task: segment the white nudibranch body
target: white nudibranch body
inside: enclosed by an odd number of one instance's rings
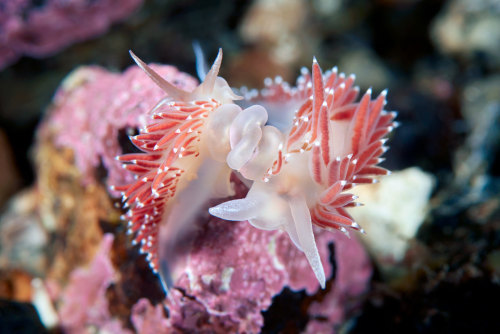
[[[158,236],[174,239],[186,230],[203,204],[210,198],[221,198],[234,195],[229,175],[234,171],[250,188],[246,197],[225,202],[209,209],[210,214],[227,220],[246,221],[258,229],[286,231],[295,245],[304,252],[321,286],[325,287],[326,279],[314,236],[313,225],[330,230],[339,230],[346,234],[349,229],[363,231],[344,208],[358,205],[353,195],[343,192],[357,184],[375,182],[370,176],[388,174],[386,170],[376,166],[385,150],[383,137],[396,125],[393,121],[395,114],[383,111],[386,95],[385,91],[372,101],[370,90],[356,103],[359,89],[353,86],[354,76],[337,75],[336,68],[323,75],[319,66],[314,59],[311,76],[305,69],[293,89],[281,79],[267,80],[266,88],[259,94],[253,92],[241,105],[249,106],[244,109],[234,102],[243,98],[235,94],[224,79],[217,77],[222,58],[222,50],[202,83],[192,92],[182,91],[166,81],[133,54],[134,61],[168,94],[155,108],[152,116],[155,121],[130,140],[144,153],[122,155],[116,159],[124,162],[124,167],[138,176],[135,183],[113,188],[122,192],[125,203],[129,208],[124,218],[129,221],[129,232],[135,234],[134,242],[141,242],[141,251],[146,253],[153,269],[163,271],[173,249]]]

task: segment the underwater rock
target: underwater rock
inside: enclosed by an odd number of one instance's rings
[[[480,178],[490,174],[496,174],[491,170],[494,162],[491,158],[498,154],[500,147],[500,131],[499,127],[500,121],[500,103],[498,95],[498,88],[500,84],[500,75],[492,75],[481,80],[477,80],[467,83],[464,87],[462,98],[462,106],[461,111],[465,120],[468,130],[468,135],[462,147],[457,150],[454,162],[455,182],[463,186],[468,184],[473,188],[481,188],[481,182]]]
[[[306,33],[306,28],[308,8],[306,1],[301,0],[283,1],[264,1],[260,0],[253,2],[240,25],[240,33],[243,39],[250,43],[258,44],[260,48],[267,51],[273,61],[279,64],[289,64],[294,63],[309,50],[314,43]]]
[[[347,73],[357,73],[356,78],[357,84],[361,87],[371,87],[376,91],[381,91],[387,87],[393,87],[395,82],[395,77],[381,58],[376,55],[371,49],[358,46],[354,48],[348,48],[339,53],[338,67]]]
[[[89,268],[78,268],[71,273],[69,281],[62,294],[62,304],[59,309],[59,313],[63,329],[73,332],[79,330],[88,325],[100,325],[109,318],[108,303],[105,294],[106,290],[114,279],[114,270],[109,255],[113,241],[113,235],[108,234],[103,237],[102,243]]]
[[[168,323],[164,311],[163,306],[160,304],[153,306],[149,300],[145,298],[138,301],[132,308],[131,322],[132,322],[137,333],[145,334],[149,334],[162,333],[168,331]]]
[[[352,191],[362,198],[366,199],[366,205],[350,212],[365,229],[367,234],[362,237],[362,241],[366,243],[368,248],[379,262],[388,264],[401,261],[416,234],[426,215],[429,208],[429,200],[435,181],[433,177],[417,168],[410,168],[397,172],[384,178],[383,182],[374,185],[357,187]]]
[[[97,184],[90,184],[84,187],[81,173],[74,163],[74,155],[70,148],[63,149],[55,147],[48,137],[40,134],[36,145],[35,156],[37,176],[36,184],[32,189],[37,199],[35,214],[41,225],[49,235],[50,247],[45,247],[44,252],[50,260],[44,273],[51,279],[62,283],[67,281],[68,275],[75,267],[90,263],[99,246],[103,233],[99,222],[118,222],[119,214],[113,204],[105,187]]]
[[[271,304],[273,297],[281,292],[284,287],[288,286],[295,290],[305,289],[309,294],[313,294],[318,290],[319,286],[314,274],[310,269],[307,260],[292,243],[284,231],[263,231],[252,227],[245,222],[228,222],[213,217],[206,223],[202,223],[196,236],[191,241],[193,246],[190,252],[182,255],[188,260],[176,270],[180,272],[169,297],[165,303],[171,315],[169,321],[172,326],[189,332],[209,329],[218,332],[259,332],[263,324],[262,311],[266,310]],[[332,276],[332,265],[325,261],[329,258],[328,244],[332,242],[343,244],[359,244],[354,239],[350,240],[343,235],[322,231],[317,234],[317,242],[327,277]],[[352,254],[352,256],[360,255],[366,259],[364,251],[359,254]]]
[[[41,224],[39,217],[38,210],[39,198],[36,192],[28,190],[20,193],[9,202],[5,211],[0,217],[0,268],[7,269],[21,268],[32,275],[39,275],[45,272],[47,265],[47,259],[44,250],[47,245],[49,240],[47,232]]]
[[[465,139],[461,146],[454,152],[452,181],[436,195],[436,213],[441,216],[449,216],[466,210],[470,211],[469,215],[471,220],[481,224],[488,221],[494,216],[498,206],[496,198],[500,188],[500,182],[498,178],[498,155],[500,151],[500,134],[499,130],[500,118],[500,105],[498,97],[498,87],[500,83],[500,76],[492,75],[479,80],[472,80],[464,85],[461,97],[461,113],[464,119],[463,126],[467,130]]]
[[[367,292],[372,273],[372,266],[370,261],[362,244],[357,242],[353,239],[346,239],[335,233],[336,238],[333,246],[335,255],[336,271],[330,289],[323,299],[317,301],[313,301],[309,308],[308,313],[311,319],[307,325],[305,331],[307,333],[335,333],[334,329],[342,324],[346,320],[346,315],[360,308],[360,296]]]
[[[476,1],[458,0],[449,1],[444,9],[435,20],[431,29],[431,37],[433,38],[435,46],[444,53],[448,54],[457,55],[470,59],[480,53],[487,57],[486,63],[493,68],[498,68],[500,64],[498,57],[500,50],[500,6],[498,1],[494,0],[480,0]]]
[[[106,0],[94,1],[78,0],[62,1],[56,0],[40,1],[1,0],[0,5],[0,70],[6,67],[24,55],[35,57],[44,57],[55,53],[61,49],[76,42],[100,35],[108,30],[110,25],[127,17],[141,5],[144,0]]]
[[[87,333],[87,328],[92,327],[99,328],[102,332],[119,333],[131,333],[127,330],[124,330],[119,320],[113,318],[109,311],[108,300],[106,296],[106,291],[111,284],[115,281],[115,271],[111,262],[110,255],[112,245],[114,238],[112,234],[104,235],[98,251],[88,268],[78,268],[73,271],[70,276],[69,282],[62,293],[61,298],[61,304],[59,307],[58,312],[62,328],[69,333]]]

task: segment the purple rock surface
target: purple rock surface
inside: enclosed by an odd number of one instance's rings
[[[149,300],[145,298],[138,301],[132,308],[131,322],[132,322],[137,333],[146,334],[151,334],[162,333],[167,332],[169,328],[167,320],[164,313],[163,306],[159,304],[154,307]]]
[[[166,304],[170,312],[169,324],[173,327],[188,331],[214,330],[218,332],[241,332],[258,333],[263,325],[262,311],[268,310],[273,298],[287,286],[294,290],[304,290],[311,296],[318,291],[319,285],[304,256],[291,242],[286,233],[279,231],[263,231],[252,227],[246,222],[228,222],[212,217],[208,223],[203,225],[192,242],[193,246],[190,252],[184,255],[187,259],[183,265]],[[332,267],[329,261],[329,244],[333,242],[335,249],[336,275],[330,291],[321,302],[314,303],[309,311],[310,316],[322,316],[329,320],[318,324],[332,329],[344,320],[344,304],[347,300],[364,293],[371,275],[371,266],[364,250],[356,238],[348,239],[343,234],[317,230],[316,239],[327,278],[332,276]],[[283,314],[284,321],[288,315]]]
[[[345,319],[347,309],[351,311],[359,306],[359,296],[366,292],[372,273],[372,268],[369,260],[362,245],[354,239],[347,239],[342,235],[335,233],[334,237],[336,272],[331,289],[321,301],[314,301],[310,306],[308,313],[312,319],[308,324],[305,332],[311,334],[332,333],[334,328],[342,323]]]
[[[112,234],[105,234],[99,249],[92,262],[88,268],[78,268],[73,271],[70,276],[70,280],[63,292],[61,297],[62,303],[58,311],[62,327],[67,333],[87,333],[86,327],[92,326],[115,333],[120,333],[122,327],[118,319],[113,319],[109,311],[108,301],[106,297],[106,290],[115,279],[115,272],[109,256],[114,238]]]
[[[0,0],[0,70],[17,60],[20,56],[25,55],[36,57],[41,57],[50,55],[69,45],[106,32],[111,24],[127,17],[142,4],[143,0],[100,0],[96,1],[78,0],[46,0],[43,5],[37,5],[34,1],[24,0]]]

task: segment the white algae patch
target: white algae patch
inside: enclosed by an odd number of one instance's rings
[[[220,290],[225,291],[229,291],[232,275],[234,271],[234,268],[232,267],[226,267],[222,272],[221,276],[221,280],[222,282],[220,288]]]
[[[350,211],[352,215],[361,226],[365,229],[366,233],[361,239],[365,242],[368,248],[378,261],[385,259],[399,261],[404,257],[410,241],[415,236],[427,213],[429,198],[434,185],[434,177],[416,168],[409,168],[382,178],[382,182],[372,185],[361,186],[354,188],[352,192],[362,198],[365,205]]]

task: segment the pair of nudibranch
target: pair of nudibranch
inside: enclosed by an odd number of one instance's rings
[[[133,59],[167,95],[152,111],[153,122],[130,139],[143,153],[121,155],[117,158],[125,168],[136,175],[135,183],[114,188],[122,192],[128,211],[124,217],[129,223],[129,231],[135,235],[134,241],[141,244],[141,251],[147,253],[152,269],[161,271],[163,257],[168,250],[159,242],[159,228],[165,224],[175,226],[172,233],[193,220],[197,210],[210,198],[222,198],[235,195],[229,176],[234,172],[250,188],[245,198],[230,200],[209,209],[210,214],[227,220],[248,222],[255,227],[265,230],[285,230],[295,245],[304,252],[321,286],[325,287],[325,275],[314,237],[313,224],[327,230],[339,230],[347,235],[349,229],[363,231],[345,209],[356,205],[356,196],[344,192],[357,184],[374,183],[372,176],[389,174],[386,169],[376,166],[386,150],[384,137],[395,127],[395,113],[384,111],[386,90],[372,100],[370,89],[357,101],[359,89],[353,85],[355,77],[337,73],[336,68],[323,73],[314,58],[311,73],[304,67],[295,87],[291,87],[279,78],[265,81],[266,87],[259,93],[244,91],[245,98],[238,96],[218,74],[222,59],[222,50],[201,84],[192,92],[183,91],[165,80],[131,52]]]

